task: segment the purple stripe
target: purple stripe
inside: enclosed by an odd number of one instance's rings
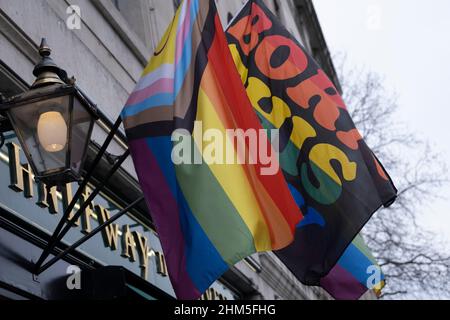
[[[153,95],[161,93],[169,93],[173,92],[174,84],[174,80],[167,78],[163,78],[158,80],[152,84],[148,87],[133,92],[130,96],[125,106],[137,104],[141,102]]]
[[[337,300],[356,300],[360,298],[368,289],[364,286],[347,271],[338,264],[329,272],[329,273],[326,277],[322,278],[320,282],[321,287],[324,289]]]
[[[178,299],[196,299],[201,295],[188,274],[186,267],[185,245],[179,218],[177,202],[173,196],[156,159],[146,143],[145,139],[138,139],[129,142],[131,152],[142,190],[144,194],[154,222],[157,228],[158,234],[164,251],[171,282]]]

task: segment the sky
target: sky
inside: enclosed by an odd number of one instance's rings
[[[426,2],[417,0],[313,0],[316,11],[331,54],[345,53],[349,64],[354,64],[380,74],[384,77],[386,88],[397,93],[399,105],[398,119],[430,143],[433,150],[441,155],[443,161],[450,167],[450,100],[447,95],[450,91],[450,10],[450,0],[434,0]],[[441,189],[441,195],[444,199],[435,201],[425,208],[419,221],[424,227],[436,233],[439,237],[448,241],[450,248],[450,184]]]

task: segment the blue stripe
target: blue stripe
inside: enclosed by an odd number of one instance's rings
[[[186,249],[186,262],[188,272],[192,280],[199,291],[203,292],[209,288],[213,282],[221,276],[229,267],[218,252],[192,213],[180,189],[178,188],[179,195],[178,197],[180,212],[180,222],[185,241]]]
[[[304,226],[311,225],[319,225],[320,227],[324,227],[326,223],[325,222],[324,218],[322,216],[318,211],[311,207],[308,207],[303,219],[301,220],[297,226],[299,228],[306,227]]]
[[[289,184],[288,183],[288,187],[296,203],[299,208],[303,207],[305,204],[304,198],[302,196],[299,192],[293,185]]]
[[[355,277],[359,282],[365,286],[367,286],[367,280],[372,274],[367,272],[367,268],[373,265],[372,261],[365,256],[355,245],[351,243],[347,248],[344,253],[339,260],[338,264],[345,269]],[[379,280],[384,280],[384,273],[380,273],[381,279]]]
[[[153,108],[153,107],[173,105],[173,93],[163,93],[161,94],[157,94],[150,97],[137,104],[127,106],[123,109],[122,114],[122,118],[127,118],[125,117],[133,116],[147,109]]]
[[[147,144],[154,155],[165,178],[174,197],[175,198],[177,194],[177,180],[173,163],[171,157],[173,142],[171,141],[171,137],[165,136],[161,137],[147,138],[146,140]]]
[[[171,159],[172,144],[171,137],[165,136],[166,137],[147,138],[146,142],[157,160],[158,164],[166,179],[171,191],[178,202],[178,210],[180,222],[185,244],[186,267],[190,277],[198,290],[203,292],[218,278],[229,268],[203,230],[190,209],[178,184],[173,163]]]

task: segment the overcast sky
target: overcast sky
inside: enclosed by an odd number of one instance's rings
[[[386,77],[385,84],[399,95],[399,107],[398,118],[431,143],[433,149],[441,154],[445,162],[450,167],[450,7],[450,0],[434,0],[427,2],[416,0],[313,0],[326,40],[332,54],[342,52],[347,54],[347,63],[365,67]],[[421,221],[424,226],[436,232],[450,242],[450,185],[441,190],[442,195],[448,199],[431,203],[429,208],[425,208]]]

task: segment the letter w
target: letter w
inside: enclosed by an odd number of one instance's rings
[[[118,246],[119,226],[120,225],[115,224],[111,224],[105,228],[102,232],[102,236],[104,243],[105,246],[111,248],[111,250],[117,250]],[[105,223],[106,221],[110,219],[110,214],[108,210],[99,205],[95,205],[95,211],[101,224]]]

